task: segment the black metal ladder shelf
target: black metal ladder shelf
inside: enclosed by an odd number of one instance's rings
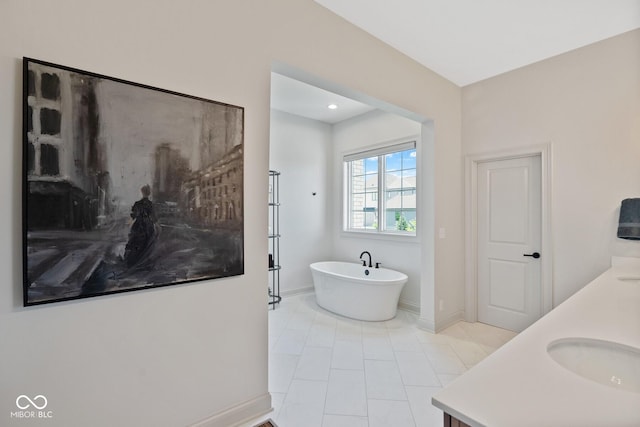
[[[269,296],[269,305],[275,309],[276,304],[279,304],[281,300],[280,291],[280,271],[282,267],[280,263],[280,224],[279,211],[280,207],[279,194],[279,184],[280,172],[273,170],[269,170],[269,231],[268,235],[269,241],[269,263],[270,281],[268,294]]]

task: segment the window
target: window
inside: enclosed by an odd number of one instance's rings
[[[64,144],[61,136],[62,124],[62,110],[61,81],[58,75],[42,71],[40,68],[35,69],[28,69],[27,84],[28,102],[26,114],[27,144],[27,170],[30,175],[43,176],[60,176],[63,164],[60,149]],[[30,67],[36,66],[30,63]]]
[[[41,173],[43,175],[57,175],[60,173],[59,166],[59,159],[58,148],[52,145],[48,144],[41,144],[40,147],[41,153],[40,157]]]
[[[27,146],[27,169],[29,174],[33,174],[35,170],[35,148],[33,144],[29,142]]]
[[[417,226],[416,205],[416,173],[417,169],[415,140],[382,148],[348,155],[344,157],[345,187],[345,221],[344,229],[348,231],[365,231],[415,235]]]
[[[40,110],[41,132],[42,134],[55,135],[59,135],[61,130],[61,116],[59,111],[57,110],[47,108],[43,108]]]
[[[27,115],[27,123],[28,129],[27,127],[28,132],[33,132],[33,108],[30,106],[28,106]]]
[[[28,95],[35,96],[36,94],[35,85],[36,87],[36,76],[33,70],[28,70]]]
[[[41,89],[42,97],[47,99],[54,100],[58,100],[60,97],[60,81],[59,77],[55,74],[42,73],[41,78]]]

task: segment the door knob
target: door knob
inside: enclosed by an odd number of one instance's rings
[[[523,256],[534,257],[532,258],[537,259],[541,257],[540,253],[536,252],[535,252],[531,254],[523,254]]]

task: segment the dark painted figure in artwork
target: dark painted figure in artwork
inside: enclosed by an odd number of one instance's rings
[[[128,243],[126,244],[124,258],[128,268],[141,261],[151,248],[156,238],[156,218],[153,211],[153,204],[149,199],[151,190],[148,184],[141,188],[142,198],[133,204],[130,216],[133,220],[130,230]]]

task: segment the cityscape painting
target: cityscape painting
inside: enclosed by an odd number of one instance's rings
[[[243,176],[244,108],[173,92],[24,57],[23,64],[23,231],[24,306],[239,275],[244,273]]]

